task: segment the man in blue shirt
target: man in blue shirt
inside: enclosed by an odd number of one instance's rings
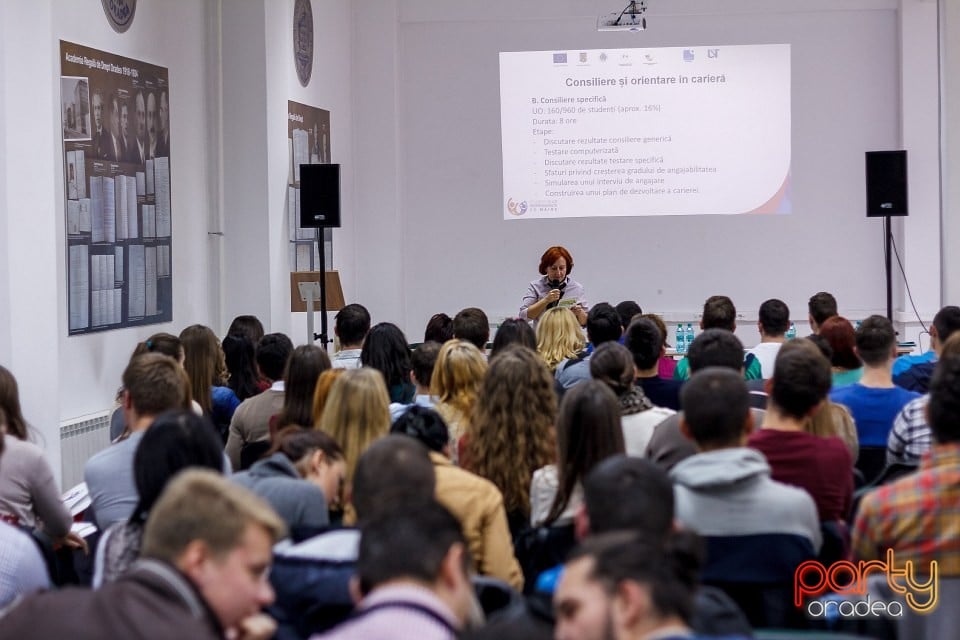
[[[943,345],[950,336],[960,328],[960,307],[954,306],[945,306],[936,314],[930,327],[931,350],[920,356],[904,355],[894,362],[892,373],[894,383],[906,389],[923,393],[927,392],[932,374]]]

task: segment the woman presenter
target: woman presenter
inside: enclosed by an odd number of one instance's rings
[[[521,304],[519,315],[520,319],[537,321],[544,311],[558,306],[568,306],[577,318],[581,326],[586,325],[587,313],[587,305],[583,286],[569,277],[574,265],[571,254],[563,246],[554,246],[547,249],[540,259],[539,272],[542,277],[531,282]]]

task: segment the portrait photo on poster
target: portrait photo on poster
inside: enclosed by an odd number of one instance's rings
[[[61,77],[61,120],[63,124],[63,140],[90,140],[90,117],[89,80],[85,77]]]

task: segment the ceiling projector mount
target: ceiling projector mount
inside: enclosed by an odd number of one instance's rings
[[[625,8],[620,12],[615,11],[609,14],[602,15],[598,17],[597,26],[597,31],[629,31],[638,32],[646,29],[646,21],[644,15],[646,8],[646,0],[631,0]]]

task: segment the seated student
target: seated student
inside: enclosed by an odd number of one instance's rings
[[[360,366],[360,357],[364,340],[371,327],[371,318],[367,309],[359,304],[347,304],[336,314],[334,332],[341,346],[332,359],[332,367],[339,369],[356,368]]]
[[[603,344],[610,342],[616,343],[622,335],[619,316],[614,308],[605,301],[592,306],[587,316],[586,329],[589,343],[588,348],[591,352]],[[590,354],[582,358],[569,359],[565,362],[559,363],[556,370],[556,378],[559,385],[565,390],[569,389],[581,382],[590,379]]]
[[[833,390],[830,395],[832,401],[848,407],[855,421],[861,450],[857,465],[868,483],[879,474],[885,464],[886,457],[885,450],[894,419],[903,407],[912,400],[921,397],[919,393],[908,391],[893,384],[891,370],[896,351],[896,335],[890,321],[883,316],[873,315],[864,320],[856,334],[857,351],[864,364],[864,372],[860,382]]]
[[[641,314],[641,317],[651,320],[657,327],[661,334],[664,350],[659,359],[658,364],[658,375],[663,379],[672,381],[678,362],[673,356],[666,355],[666,349],[670,348],[668,331],[663,319],[657,314],[651,313]]]
[[[307,638],[312,633],[326,630],[348,617],[354,605],[348,585],[355,571],[360,533],[356,528],[330,530],[294,545],[277,545],[270,579],[278,597],[270,612],[279,624],[277,639]],[[434,467],[424,446],[415,439],[400,435],[389,435],[372,444],[359,458],[354,479],[352,501],[361,522],[393,508],[397,504],[413,505],[431,500],[435,492],[436,478]]]
[[[654,406],[645,395],[642,389],[634,384],[635,365],[632,355],[625,347],[614,342],[607,342],[599,347],[590,358],[590,372],[593,379],[605,383],[617,396],[620,407],[621,421],[625,450],[628,454],[642,457],[656,426],[675,412],[669,409]]]
[[[296,541],[314,534],[329,525],[329,508],[339,506],[341,489],[344,482],[346,467],[342,449],[331,437],[322,431],[291,426],[279,432],[269,455],[251,466],[249,470],[234,474],[229,479],[247,488],[268,502],[284,521],[292,538]]]
[[[509,346],[514,344],[518,344],[529,348],[535,352],[537,349],[537,339],[533,329],[528,322],[517,318],[508,318],[499,326],[493,341],[489,358],[491,359],[500,352]]]
[[[454,640],[478,606],[468,572],[469,553],[458,521],[449,511],[434,501],[408,506],[399,507],[363,522],[358,555],[355,597],[361,598],[351,618],[314,640],[345,638],[385,638],[419,640]]]
[[[426,341],[411,352],[411,367],[410,378],[417,389],[412,404],[390,404],[391,422],[395,422],[408,408],[414,405],[429,408],[434,408],[438,398],[432,393],[431,380],[442,345],[439,341]]]
[[[811,296],[808,302],[808,321],[811,328],[812,334],[817,335],[825,321],[830,318],[838,315],[838,307],[836,299],[833,295],[828,292],[821,291]]]
[[[248,491],[207,470],[185,470],[172,481],[150,514],[144,535],[142,559],[124,576],[98,590],[72,588],[28,597],[3,617],[0,632],[5,638],[140,638],[144,640],[178,638],[221,640],[225,637],[265,639],[273,635],[274,623],[259,611],[275,597],[267,579],[274,542],[283,534],[283,524],[267,505]]]
[[[761,375],[764,380],[772,376],[776,356],[780,348],[786,341],[785,335],[790,326],[790,311],[786,304],[778,299],[769,299],[762,303],[759,309],[759,317],[757,325],[761,340],[759,344],[747,351],[758,358],[761,364]]]
[[[453,319],[445,313],[437,313],[432,316],[428,322],[425,329],[423,342],[436,342],[442,344],[453,338]]]
[[[362,347],[360,360],[361,366],[378,370],[383,376],[389,396],[390,403],[409,404],[414,398],[416,390],[410,379],[411,366],[408,342],[402,331],[396,325],[389,323],[379,323],[369,331]]]
[[[282,409],[269,420],[270,441],[273,442],[277,433],[288,426],[307,426],[312,424],[313,414],[313,401],[318,378],[323,372],[331,369],[330,359],[324,350],[314,345],[302,345],[295,348],[290,355],[283,375],[284,385],[284,399]]]
[[[729,369],[709,368],[695,374],[685,386],[682,395],[681,430],[695,442],[699,453],[678,463],[669,474],[674,481],[677,520],[683,527],[703,535],[707,545],[707,560],[703,574],[703,582],[724,588],[741,605],[753,624],[782,625],[797,615],[792,606],[792,583],[797,565],[817,556],[823,541],[815,503],[806,491],[772,480],[770,467],[761,453],[745,446],[749,434],[753,431],[748,392],[741,375]],[[768,609],[758,604],[771,590],[776,594]]]
[[[548,310],[541,315],[536,329],[537,345],[537,350],[552,373],[556,375],[558,367],[580,359],[586,358],[586,340],[583,331],[576,318],[569,309],[557,307]]]
[[[626,331],[624,345],[632,354],[636,370],[636,383],[655,406],[673,410],[679,410],[679,392],[684,381],[663,378],[659,373],[659,362],[665,355],[665,337],[652,319],[640,318],[631,322]]]
[[[743,362],[742,358],[743,348],[738,338],[730,332],[722,329],[709,329],[699,334],[691,345],[688,353],[691,375],[710,367],[721,367],[742,373]],[[682,434],[680,426],[682,416],[678,413],[669,416],[656,426],[646,449],[646,457],[668,471],[681,461],[695,454],[696,450],[695,443]],[[764,410],[755,405],[759,399],[766,405],[766,394],[759,396],[750,393],[751,413],[755,424],[760,424],[763,418]]]
[[[954,306],[945,306],[937,312],[930,327],[930,340],[932,357],[922,359],[918,358],[905,367],[898,371],[898,365],[902,359],[911,356],[903,356],[894,362],[892,373],[894,383],[906,389],[923,393],[927,392],[930,379],[943,345],[955,332],[960,331],[960,307]]]
[[[133,460],[133,472],[138,499],[130,519],[112,525],[102,535],[97,546],[93,580],[93,588],[99,588],[103,583],[115,581],[129,569],[140,556],[144,527],[150,512],[171,479],[179,472],[188,467],[200,467],[219,472],[223,469],[222,442],[209,422],[203,417],[180,409],[161,413],[139,441]]]
[[[180,334],[180,339],[183,344],[185,358],[183,363],[189,378],[192,399],[198,402],[204,414],[210,418],[226,443],[231,419],[240,402],[233,390],[227,386],[228,371],[226,366],[224,353],[217,337],[211,329],[203,325],[196,324],[186,327]]]
[[[704,303],[702,315],[699,325],[702,331],[713,328],[726,330],[732,333],[736,332],[736,309],[731,299],[727,296],[718,295],[709,297]],[[762,378],[761,362],[754,354],[748,352],[743,355],[743,374],[745,380],[757,380]],[[688,357],[684,357],[678,364],[674,375],[674,379],[685,380],[690,377],[689,362]]]
[[[856,332],[851,324],[847,319],[840,316],[833,316],[824,321],[820,326],[818,335],[827,341],[831,349],[832,379],[833,390],[858,382],[864,373],[863,363],[856,347]]]
[[[437,397],[435,408],[448,427],[453,451],[453,461],[457,461],[456,444],[462,435],[469,431],[469,419],[487,368],[487,362],[482,352],[473,344],[465,340],[455,339],[445,343],[440,349],[429,384],[430,389]]]
[[[429,449],[436,476],[436,499],[456,516],[460,522],[469,545],[473,567],[479,573],[497,578],[520,590],[523,585],[523,576],[515,557],[501,492],[490,481],[454,466],[449,459],[450,445],[447,427],[437,411],[413,405],[394,422],[390,432],[414,437]]]
[[[484,354],[490,331],[488,319],[484,311],[478,308],[471,307],[462,310],[456,314],[453,320],[453,337],[460,340],[464,340],[473,344]]]
[[[5,608],[17,598],[50,588],[50,580],[46,566],[35,541],[16,526],[0,521],[0,596],[0,617]],[[7,429],[7,422],[4,410],[0,406],[0,434]],[[3,463],[4,438],[0,436],[0,469]]]
[[[774,480],[805,489],[815,501],[820,522],[844,522],[849,518],[853,492],[853,462],[845,443],[838,437],[821,437],[806,431],[807,420],[823,405],[830,387],[830,365],[816,347],[805,340],[799,339],[786,344],[778,353],[772,377],[767,381],[770,397],[761,428],[750,434],[747,445],[763,453],[771,469],[771,476]]]

